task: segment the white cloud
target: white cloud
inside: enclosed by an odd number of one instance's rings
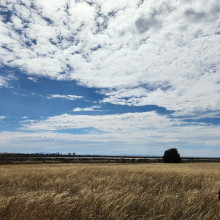
[[[0,120],[5,119],[5,116],[0,116]]]
[[[93,116],[89,115],[73,115],[65,114],[57,116],[49,117],[48,119],[28,124],[24,124],[23,130],[58,130],[65,129],[80,128],[93,127],[99,130],[106,132],[133,132],[138,131],[141,129],[148,129],[148,128],[152,129],[158,127],[165,127],[174,124],[166,116],[162,116],[158,115],[154,112],[148,112],[144,113],[128,113],[124,114],[104,115],[97,115]]]
[[[125,152],[133,152],[142,154],[147,152],[149,153],[156,152],[162,154],[165,149],[169,147],[177,147],[181,149],[184,146],[183,152],[187,152],[187,145],[191,150],[191,155],[202,155],[202,151],[201,148],[203,148],[205,153],[209,148],[210,155],[214,156],[217,149],[220,143],[220,139],[219,134],[220,130],[220,126],[212,125],[207,126],[205,123],[189,123],[152,112],[145,112],[141,113],[132,113],[109,115],[72,115],[66,114],[50,117],[46,119],[38,121],[33,121],[29,120],[23,121],[23,125],[20,132],[0,132],[0,146],[9,146],[19,143],[25,145],[26,142],[31,142],[46,143],[51,146],[55,143],[68,143],[72,145],[77,145],[79,149],[83,146],[87,145],[91,146],[90,152],[97,147],[101,146],[102,151],[106,153],[117,151],[120,155],[125,150]],[[82,129],[82,134],[74,134],[74,129]],[[95,129],[95,132],[86,132],[87,127]],[[70,129],[68,133],[61,133],[65,129]],[[197,146],[201,150],[198,154]],[[104,145],[106,149],[102,149]],[[84,148],[84,154],[86,148]],[[126,150],[124,148],[126,145]]]
[[[25,116],[20,117],[23,119],[29,119],[27,118],[29,117]]]
[[[0,24],[1,31],[0,36],[0,62],[6,65],[16,66],[24,70],[29,74],[48,77],[59,80],[75,80],[80,84],[90,87],[103,88],[106,96],[103,101],[116,104],[144,106],[142,105],[156,105],[180,112],[184,115],[199,111],[220,111],[220,91],[219,87],[220,75],[220,55],[219,51],[220,39],[219,19],[220,11],[220,3],[216,0],[172,1],[157,1],[151,0],[143,2],[130,0],[124,2],[114,1],[93,1],[92,5],[85,2],[54,1],[33,1],[34,8],[26,1],[21,1],[25,4],[16,3],[12,1],[5,1],[1,3],[6,9],[13,12],[10,22],[3,22],[6,15],[1,15],[2,20]],[[0,85],[4,83],[0,78]]]
[[[10,83],[9,82],[17,79],[13,74],[9,74],[6,76],[0,76],[0,88],[3,87],[9,87],[10,85]]]
[[[102,132],[96,137],[101,140],[105,137],[109,140],[108,135],[113,139],[111,140],[140,144],[145,142],[154,144],[157,143],[181,143],[185,142],[189,144],[201,144],[209,145],[211,142],[213,145],[220,143],[219,133],[220,127],[213,125],[208,126],[203,123],[188,123],[175,118],[170,118],[164,115],[160,115],[154,112],[145,112],[141,113],[128,113],[124,114],[102,115],[72,115],[66,114],[50,117],[44,120],[38,121],[31,121],[23,124],[22,130],[41,131],[57,131],[65,129],[81,129],[90,127]],[[85,137],[87,139],[86,134]]]
[[[8,85],[7,83],[7,79],[5,77],[1,76],[0,77],[0,88],[4,86],[4,87]]]
[[[29,77],[26,79],[33,81],[34,82],[38,82],[38,79],[33,77]]]
[[[79,108],[74,108],[73,110],[74,112],[87,111],[103,111],[101,110],[97,110],[101,108],[101,106],[96,106],[98,105],[84,108],[81,108],[77,107]]]
[[[220,113],[218,112],[208,112],[210,111],[206,112],[203,112],[199,111],[195,112],[191,112],[191,114],[185,115],[183,115],[183,113],[179,111],[172,114],[175,117],[181,117],[181,116],[185,118],[183,119],[194,119],[192,120],[200,119],[215,118],[215,119],[220,118]]]
[[[83,96],[71,95],[63,95],[57,94],[53,94],[51,95],[50,95],[47,97],[48,99],[57,98],[65,99],[70,100],[80,99],[84,97]]]

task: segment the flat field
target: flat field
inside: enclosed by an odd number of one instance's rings
[[[144,219],[155,220],[159,219],[186,220],[188,219],[197,220],[201,219],[220,220],[220,202],[218,199],[218,191],[220,187],[220,163],[157,164],[152,164],[51,164],[29,165],[4,165],[0,166],[0,219],[33,220],[55,219],[59,220],[78,219],[76,220],[86,219],[104,219],[102,220],[115,219],[125,220],[134,219]]]

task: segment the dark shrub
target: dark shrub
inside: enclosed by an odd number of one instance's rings
[[[181,161],[180,155],[177,150],[176,148],[171,148],[173,149],[169,149],[164,152],[163,158],[163,162],[168,163],[180,163]]]

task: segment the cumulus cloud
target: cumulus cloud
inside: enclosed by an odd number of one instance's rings
[[[206,4],[206,8],[202,8],[197,6],[196,8],[192,8],[190,7],[187,9],[186,9],[184,13],[187,19],[192,22],[197,23],[203,21],[204,21],[208,22],[212,20],[219,19],[220,10],[220,6],[218,2],[212,1],[212,3],[208,5]]]
[[[71,95],[66,95],[56,94],[52,94],[47,97],[49,99],[58,98],[70,100],[80,99],[84,97],[83,96]]]
[[[142,2],[131,0],[123,2],[113,1],[109,2],[103,1],[93,1],[93,3],[68,1],[35,1],[31,3],[25,0],[19,2],[2,0],[0,4],[3,11],[0,16],[0,62],[11,67],[19,67],[32,77],[37,76],[43,76],[59,80],[76,80],[79,85],[101,89],[105,96],[103,101],[115,104],[140,106],[149,105],[156,105],[179,112],[184,115],[199,111],[203,112],[220,110],[220,92],[219,88],[220,74],[219,50],[220,40],[219,18],[220,10],[220,4],[218,0],[169,1],[165,0],[156,2],[152,0]],[[4,80],[0,78],[0,85],[4,84]]]
[[[157,29],[162,28],[163,18],[165,16],[173,10],[175,9],[166,2],[162,2],[164,3],[154,6],[150,6],[146,9],[143,9],[142,13],[140,13],[140,16],[135,22],[136,27],[139,32],[140,33],[142,34],[152,28],[152,29],[156,30]]]

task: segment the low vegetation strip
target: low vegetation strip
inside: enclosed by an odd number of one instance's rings
[[[151,163],[166,162],[170,162],[168,161],[164,161],[163,157],[155,156],[114,156],[92,155],[82,155],[58,154],[32,154],[0,153],[0,165],[7,164],[34,164],[49,163],[49,164],[56,163]],[[179,162],[187,163],[196,162],[220,162],[220,158],[196,157],[181,157],[181,159]]]
[[[168,220],[205,219],[216,220],[220,219],[220,203],[218,199],[218,193],[220,186],[220,163],[213,163],[157,164],[58,164],[12,165],[4,165],[0,166],[0,220],[13,219],[19,220],[52,219],[62,220],[75,219],[110,219],[163,219]]]

